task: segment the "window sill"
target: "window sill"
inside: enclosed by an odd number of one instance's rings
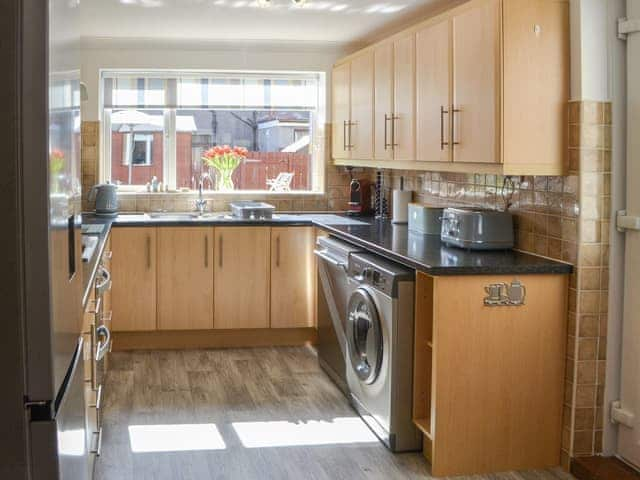
[[[311,197],[316,196],[325,196],[327,192],[319,191],[291,191],[287,192],[265,191],[258,190],[254,191],[246,190],[225,192],[205,190],[202,197],[209,198],[253,197],[276,197],[307,196]],[[188,191],[150,192],[145,190],[129,189],[118,189],[118,196],[129,196],[179,196],[190,197],[199,195],[197,190]]]

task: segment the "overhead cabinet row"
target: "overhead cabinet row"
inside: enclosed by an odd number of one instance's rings
[[[566,134],[565,114],[569,83],[568,2],[553,0],[473,0],[354,54],[339,62],[333,70],[333,157],[336,164],[408,169],[553,175],[562,173]]]
[[[314,280],[313,227],[121,227],[112,231],[113,331],[194,330],[221,329],[311,327],[314,323],[313,284]],[[286,298],[287,312],[282,310],[282,298]]]

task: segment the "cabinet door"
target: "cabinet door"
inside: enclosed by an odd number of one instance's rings
[[[334,159],[350,159],[350,154],[347,142],[348,138],[347,132],[350,119],[350,62],[333,68],[332,79],[332,153]]]
[[[269,328],[269,297],[270,227],[215,227],[215,248],[217,252],[214,270],[214,329]]]
[[[542,0],[511,0],[503,3],[503,37],[504,53],[503,76],[503,115],[502,157],[505,164],[505,173],[522,171],[539,172],[545,175],[562,174],[566,152],[567,134],[566,106],[569,99],[570,68],[569,39],[569,5],[565,2],[550,2]]]
[[[451,61],[450,21],[447,19],[439,23],[426,27],[416,33],[416,100],[417,104],[416,119],[416,139],[417,159],[423,161],[449,161],[451,151],[450,147]]]
[[[313,227],[274,227],[271,234],[271,328],[313,327],[314,323],[314,291],[315,275],[313,250],[315,237]]]
[[[112,325],[114,331],[145,331],[156,330],[156,227],[120,227],[113,229],[111,236],[112,254],[112,293],[111,297],[112,309]]]
[[[374,71],[373,52],[367,52],[353,59],[351,63],[351,122],[347,129],[348,135],[348,144],[350,148],[352,159],[359,159],[370,160],[373,155],[373,105]]]
[[[391,160],[393,157],[393,151],[391,147],[391,117],[393,113],[393,42],[388,42],[375,48],[374,53],[374,160]]]
[[[158,329],[164,330],[213,329],[213,229],[209,227],[158,227]]]
[[[394,41],[394,100],[393,143],[394,159],[406,161],[415,160],[415,36],[412,34]]]
[[[452,18],[453,38],[453,102],[455,110],[452,114],[453,139],[457,142],[453,149],[453,161],[468,163],[493,163],[500,162],[499,142],[500,102],[500,7],[500,0],[486,0],[472,3],[470,7]]]

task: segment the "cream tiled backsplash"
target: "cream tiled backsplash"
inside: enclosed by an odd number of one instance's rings
[[[608,287],[608,266],[610,211],[611,131],[611,104],[599,102],[570,102],[569,107],[567,175],[551,177],[517,177],[512,186],[505,184],[505,177],[494,175],[388,170],[384,171],[386,185],[397,189],[403,176],[405,189],[414,191],[414,201],[477,206],[495,209],[508,208],[514,215],[516,230],[516,248],[529,252],[572,263],[576,268],[571,277],[568,301],[568,326],[562,463],[567,466],[571,456],[598,454],[602,449],[603,403]],[[251,195],[258,200],[265,200],[276,205],[278,210],[293,211],[337,211],[346,209],[350,177],[344,170],[327,162],[326,177],[327,193],[279,196]],[[121,194],[120,205],[122,211],[192,210],[195,194],[142,194]],[[99,122],[82,122],[82,174],[83,192],[87,192],[98,179]],[[228,203],[235,197],[217,194],[210,197],[212,210],[228,210]],[[355,171],[355,176],[375,179],[375,170]],[[330,139],[325,137],[325,151],[330,152]],[[91,209],[84,193],[83,208]]]
[[[436,202],[440,204],[463,205],[503,210],[508,202],[510,210],[514,215],[516,231],[516,248],[526,251],[573,263],[576,261],[577,221],[579,214],[578,189],[579,177],[575,175],[560,177],[518,177],[513,184],[505,184],[505,177],[496,175],[385,170],[386,184],[393,188],[400,188],[400,177],[404,178],[404,188],[414,191],[414,201],[424,203]]]

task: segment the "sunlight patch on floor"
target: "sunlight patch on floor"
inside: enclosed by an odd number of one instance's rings
[[[174,424],[172,425],[132,425],[128,427],[132,453],[160,452],[195,451],[208,450],[225,450],[226,445],[215,424]]]
[[[231,424],[245,448],[257,448],[280,447],[326,445],[368,443],[378,442],[377,438],[362,421],[359,417],[345,417],[343,418],[335,418],[331,421],[317,421],[313,420],[296,422],[280,421],[252,422],[235,422]]]

